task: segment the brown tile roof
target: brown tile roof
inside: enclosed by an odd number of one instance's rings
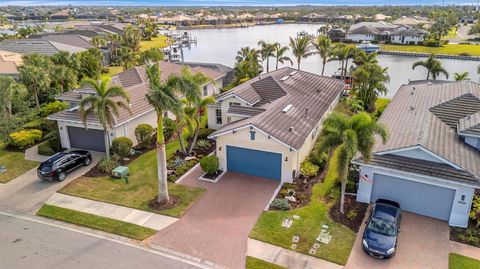
[[[119,117],[115,119],[115,125],[120,125],[131,119],[153,110],[153,108],[148,102],[145,96],[149,90],[148,81],[145,69],[145,67],[135,67],[112,77],[112,83],[120,85],[125,88],[129,95],[131,103],[131,115],[126,109],[120,109],[120,113]],[[178,64],[166,62],[160,62],[161,79],[165,79],[172,74],[181,74],[181,71],[184,66]],[[70,111],[66,110],[50,116],[49,119],[53,120],[80,121],[80,119],[78,111]],[[57,100],[76,101],[81,101],[83,92],[92,90],[86,89],[77,89],[79,90],[70,91],[56,97]],[[213,76],[212,79],[223,76],[221,72],[206,70],[209,68],[199,68],[192,68],[192,72],[203,72],[208,76]],[[98,120],[94,117],[89,117],[87,122],[94,124],[98,124]]]
[[[479,179],[480,175],[480,152],[467,144],[458,135],[454,126],[456,122],[464,117],[465,109],[471,113],[470,108],[477,107],[473,104],[480,96],[480,84],[468,81],[455,82],[413,83],[400,87],[395,96],[378,121],[385,125],[390,132],[390,137],[386,144],[382,144],[378,139],[373,151],[376,156],[390,151],[420,146],[431,152],[452,163]]]
[[[342,81],[328,77],[324,77],[304,71],[298,71],[294,69],[286,67],[266,74],[263,74],[221,95],[220,99],[225,98],[233,94],[243,99],[257,100],[253,103],[264,103],[258,107],[266,109],[265,111],[249,118],[231,123],[222,127],[210,136],[214,137],[231,130],[251,125],[259,129],[295,149],[301,148],[305,141],[337,97],[343,90],[344,85]],[[270,85],[274,94],[267,94],[269,88],[265,85]],[[281,112],[289,105],[292,107],[286,112]],[[262,101],[261,96],[268,99],[269,102]],[[281,94],[280,89],[286,92]],[[268,83],[262,84],[264,80]],[[258,89],[264,92],[257,92]]]
[[[254,107],[238,106],[230,106],[227,113],[230,114],[247,116],[249,117],[257,115],[265,111],[265,109],[263,108]]]
[[[480,112],[478,112],[471,115],[469,115],[459,120],[458,125],[458,132],[461,134],[471,135],[475,135],[480,137]]]

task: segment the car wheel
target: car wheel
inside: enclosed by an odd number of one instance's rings
[[[89,166],[91,163],[91,158],[87,158],[89,157],[85,158],[83,163],[85,167],[86,166]]]
[[[61,181],[60,182],[65,180],[66,176],[66,173],[64,172],[60,172],[58,175],[57,179],[59,180],[57,181]]]

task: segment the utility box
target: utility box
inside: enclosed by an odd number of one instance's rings
[[[129,174],[129,168],[125,166],[117,166],[112,172],[113,177],[118,178],[124,178],[128,176]]]

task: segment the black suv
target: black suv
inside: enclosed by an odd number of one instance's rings
[[[73,150],[71,151],[61,152],[54,155],[45,161],[41,163],[37,170],[38,178],[45,180],[54,180],[61,181],[65,180],[67,173],[73,170],[82,165],[87,166],[91,164],[92,158],[90,152],[81,150]]]
[[[396,202],[384,199],[378,199],[374,205],[370,215],[363,235],[362,246],[364,251],[371,256],[382,259],[386,259],[395,255],[397,245],[398,235],[400,231],[401,212],[400,205]]]

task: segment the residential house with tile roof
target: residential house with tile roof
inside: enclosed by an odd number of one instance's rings
[[[372,160],[367,161],[357,157],[352,163],[360,165],[360,176],[357,200],[361,202],[374,202],[380,198],[388,199],[398,202],[403,210],[447,221],[451,226],[466,227],[475,189],[480,187],[480,84],[469,81],[439,81],[423,82],[412,82],[400,88],[380,118],[379,123],[384,124],[389,131],[390,137],[386,144],[382,144],[379,138],[374,148]]]
[[[287,182],[291,182],[298,173],[301,163],[309,154],[321,130],[322,121],[337,104],[343,91],[344,83],[340,80],[322,76],[286,67],[269,73],[260,75],[228,91],[216,96],[216,103],[208,106],[208,127],[217,130],[208,137],[216,140],[216,153],[222,170],[247,174]]]

